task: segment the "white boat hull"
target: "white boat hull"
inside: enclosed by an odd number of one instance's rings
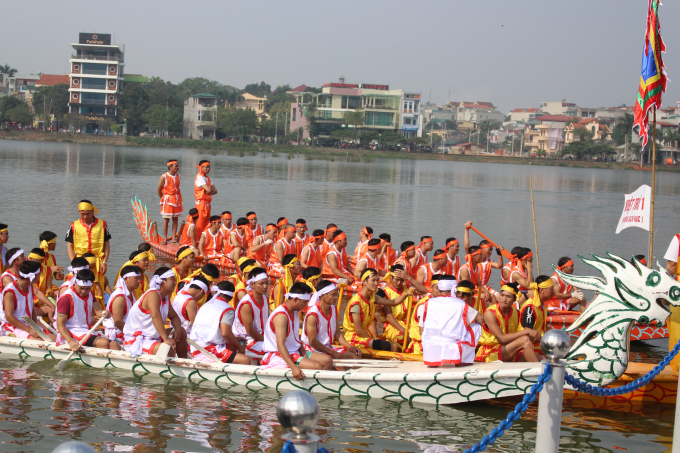
[[[364,397],[398,401],[408,401],[431,404],[452,404],[525,394],[536,381],[541,372],[541,364],[507,364],[503,363],[481,364],[460,368],[429,368],[419,362],[385,362],[395,365],[388,368],[373,368],[369,366],[343,371],[319,371],[305,370],[305,381],[295,381],[289,369],[266,369],[256,366],[202,362],[194,360],[169,358],[166,363],[146,354],[133,359],[127,352],[87,348],[85,352],[74,355],[72,362],[99,369],[110,368],[132,371],[136,375],[152,374],[168,378],[183,378],[195,383],[207,382],[222,388],[244,386],[253,391],[268,388],[284,391],[299,389],[318,394]],[[23,340],[12,337],[0,337],[0,357],[5,358],[9,356],[61,360],[69,354],[67,347],[41,341]]]

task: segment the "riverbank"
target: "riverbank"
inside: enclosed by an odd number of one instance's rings
[[[297,154],[303,155],[306,160],[327,160],[331,161],[342,160],[350,162],[371,162],[377,158],[450,161],[567,167],[651,171],[651,165],[647,164],[642,167],[638,164],[629,163],[586,161],[543,158],[507,157],[495,155],[457,155],[368,150],[360,149],[344,149],[265,143],[231,142],[133,137],[30,131],[0,130],[0,139],[35,141],[50,141],[128,146],[183,148],[199,149],[199,153],[218,154],[225,154],[237,156],[255,155],[259,153],[269,153],[274,156],[286,154],[290,158]],[[680,166],[670,165],[657,165],[657,171],[680,172]]]

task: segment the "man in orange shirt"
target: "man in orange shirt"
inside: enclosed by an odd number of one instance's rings
[[[195,206],[198,211],[199,216],[196,222],[196,230],[199,236],[208,225],[211,214],[211,205],[212,197],[218,192],[212,183],[211,179],[208,175],[210,171],[210,162],[206,160],[201,160],[198,165],[198,173],[195,178],[194,191],[196,201]]]
[[[360,235],[360,239],[355,249],[353,263],[354,267],[367,251],[368,241],[372,238],[373,232],[373,228],[366,226],[361,230]]]
[[[221,258],[222,255],[223,239],[220,229],[221,223],[221,216],[211,216],[209,227],[205,229],[201,235],[199,246],[199,253],[207,259],[214,258]]]
[[[459,241],[456,238],[452,237],[446,240],[446,244],[443,249],[447,254],[447,262],[445,268],[445,274],[457,276],[460,268],[460,261],[458,256],[457,256],[460,249]]]
[[[296,245],[296,256],[301,257],[302,249],[310,242],[311,238],[306,232],[308,228],[305,219],[296,219],[296,234],[294,238]]]
[[[172,235],[170,238],[170,242],[176,243],[179,216],[181,215],[183,210],[182,203],[182,198],[180,190],[180,183],[179,166],[176,159],[170,159],[167,164],[168,172],[164,173],[160,178],[157,191],[160,198],[161,212],[164,221],[163,226],[163,241],[159,244],[163,245],[167,244],[168,240],[167,234],[168,230],[169,220],[172,219]]]
[[[246,243],[247,247],[251,247],[255,238],[264,234],[263,227],[256,222],[258,222],[257,213],[251,211],[246,214],[246,217],[250,227],[245,229],[246,239]]]
[[[422,236],[420,244],[416,247],[415,256],[411,260],[412,273],[416,274],[420,267],[424,266],[428,261],[427,253],[433,249],[433,240],[431,236]]]
[[[381,258],[379,261],[379,268],[387,273],[392,265],[396,262],[398,256],[396,250],[392,247],[391,238],[390,234],[384,233],[379,235],[379,238],[383,249],[380,254]]]
[[[321,250],[322,260],[325,260],[326,255],[333,246],[333,236],[334,232],[338,230],[337,225],[334,224],[329,222],[324,233],[325,235],[324,240],[321,246]]]
[[[309,267],[316,267],[321,268],[323,264],[321,245],[324,240],[324,231],[319,229],[314,231],[310,241],[303,247],[300,256],[300,261],[303,268],[305,269]]]
[[[184,226],[182,230],[180,242],[180,246],[189,246],[193,249],[195,254],[198,255],[199,252],[198,247],[198,241],[200,237],[200,234],[197,234],[196,224],[195,224],[199,217],[197,208],[190,208],[189,214],[185,220]]]

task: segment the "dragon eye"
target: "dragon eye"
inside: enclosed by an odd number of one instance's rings
[[[646,281],[646,285],[651,287],[655,287],[658,286],[661,281],[661,276],[658,272],[654,271],[655,272],[650,273]]]
[[[669,297],[674,301],[678,301],[680,298],[680,287],[676,286],[674,286],[670,289],[669,293]]]

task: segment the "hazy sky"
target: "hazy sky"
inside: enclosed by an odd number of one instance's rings
[[[444,103],[448,100],[491,101],[503,112],[519,107],[537,107],[541,101],[567,100],[586,107],[633,105],[640,78],[640,65],[646,21],[647,0],[601,0],[539,1],[535,0],[419,1],[255,1],[141,1],[103,2],[37,1],[28,10],[23,2],[2,2],[0,63],[7,63],[23,72],[67,73],[72,43],[77,41],[79,32],[115,33],[115,42],[126,45],[125,72],[156,76],[177,83],[185,78],[201,76],[241,88],[250,82],[318,86],[344,75],[349,83],[374,83],[421,93],[427,102],[431,85],[433,103]],[[676,0],[667,0],[660,13],[663,34],[668,50],[664,58],[671,80],[680,80],[680,6]],[[680,82],[670,82],[663,106],[674,105],[680,98]]]

